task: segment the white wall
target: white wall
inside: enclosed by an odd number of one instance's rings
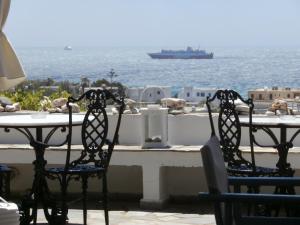
[[[171,88],[168,86],[147,86],[143,87],[131,88],[126,89],[126,94],[128,97],[129,98],[134,100],[138,102],[155,102],[163,98],[170,98],[171,96]]]
[[[218,89],[210,88],[212,89],[204,88],[185,87],[181,89],[181,90],[178,94],[178,98],[184,99],[185,100],[189,102],[205,102],[208,96],[213,96],[217,90]]]

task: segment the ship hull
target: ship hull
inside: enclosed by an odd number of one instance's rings
[[[169,54],[153,53],[148,53],[149,56],[153,59],[213,59],[213,53],[204,55],[175,55]]]

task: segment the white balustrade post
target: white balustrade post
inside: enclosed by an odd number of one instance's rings
[[[140,206],[143,208],[152,209],[150,208],[156,209],[163,208],[165,204],[169,197],[167,193],[165,182],[166,181],[165,172],[164,168],[159,165],[151,164],[146,164],[148,165],[143,165],[143,198],[140,202]]]

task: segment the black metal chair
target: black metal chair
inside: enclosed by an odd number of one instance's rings
[[[108,225],[109,221],[107,199],[107,179],[106,174],[114,147],[118,140],[118,135],[122,116],[125,106],[123,98],[114,96],[109,90],[97,89],[99,90],[90,90],[88,91],[78,98],[69,97],[68,100],[67,105],[69,109],[69,123],[68,144],[65,167],[49,168],[46,170],[47,174],[50,179],[58,179],[61,185],[62,199],[62,214],[63,218],[67,219],[67,191],[70,180],[81,181],[82,185],[83,215],[84,224],[87,224],[87,207],[86,202],[88,182],[88,178],[95,177],[102,179],[103,189],[103,203],[105,218],[105,224]],[[81,129],[81,136],[83,147],[79,157],[76,159],[71,161],[72,149],[71,151],[72,131],[72,103],[84,102],[86,105],[87,109]],[[108,101],[115,104],[118,109],[118,115],[116,115],[116,126],[110,129],[113,133],[112,140],[108,139],[109,124],[106,107]]]
[[[277,186],[283,183],[292,187],[296,186],[300,186],[300,179],[295,177],[228,177],[218,138],[216,136],[212,136],[208,142],[204,146],[201,150],[204,171],[209,193],[199,193],[200,200],[212,201],[214,205],[214,212],[217,225],[282,225],[300,224],[300,215],[285,215],[284,209],[280,214],[275,216],[269,215],[261,215],[254,211],[250,212],[246,210],[250,203],[251,204],[258,205],[256,204],[273,205],[293,207],[299,206],[300,200],[300,195],[261,194],[253,193],[241,193],[242,186]],[[232,188],[233,192],[230,192]]]
[[[5,198],[9,198],[10,192],[10,181],[11,177],[12,169],[10,168],[5,164],[0,164],[0,196],[4,197]]]
[[[251,98],[246,100],[233,90],[218,90],[212,97],[208,97],[206,103],[209,115],[209,119],[211,127],[211,134],[212,136],[216,135],[213,119],[212,110],[213,104],[218,106],[218,133],[220,140],[221,149],[223,153],[224,160],[227,164],[227,168],[229,175],[234,176],[279,176],[279,170],[276,168],[269,168],[265,167],[257,166],[255,162],[255,158],[253,142],[254,140],[252,122],[252,117],[254,106]],[[245,104],[249,107],[249,111],[247,113],[249,117],[249,136],[251,152],[251,161],[248,160],[243,157],[242,152],[239,148],[241,139],[241,126],[239,120],[239,112],[237,109],[236,104],[237,100]]]

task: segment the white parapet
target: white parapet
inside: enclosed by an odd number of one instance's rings
[[[167,139],[168,145],[204,145],[210,136],[211,130],[207,113],[199,113],[197,114],[165,115],[168,119],[166,124],[167,128]],[[119,142],[123,145],[141,145],[142,136],[144,132],[142,128],[144,122],[141,114],[124,114],[122,120],[119,135]],[[9,133],[5,133],[4,129],[0,129],[0,144],[28,144],[28,141],[23,134],[11,128]],[[256,136],[257,140],[265,144],[272,144],[272,140],[264,132],[259,132]],[[245,146],[249,145],[249,139],[248,128],[242,128],[242,134],[241,145]],[[81,144],[80,137],[80,127],[75,127],[73,130],[73,144]],[[57,133],[51,140],[51,143],[60,143],[64,137],[61,133]],[[117,115],[108,114],[109,122],[113,124],[112,128],[116,122]],[[297,129],[287,129],[287,138],[291,137],[293,133],[295,133]],[[294,146],[300,146],[300,134],[299,137],[294,140]],[[273,131],[278,137],[280,133],[279,129],[274,128]],[[217,113],[213,117],[216,126],[217,123]],[[109,130],[109,136],[112,136],[113,131]],[[49,130],[45,129],[43,134],[46,134]],[[34,130],[31,131],[35,134]]]

